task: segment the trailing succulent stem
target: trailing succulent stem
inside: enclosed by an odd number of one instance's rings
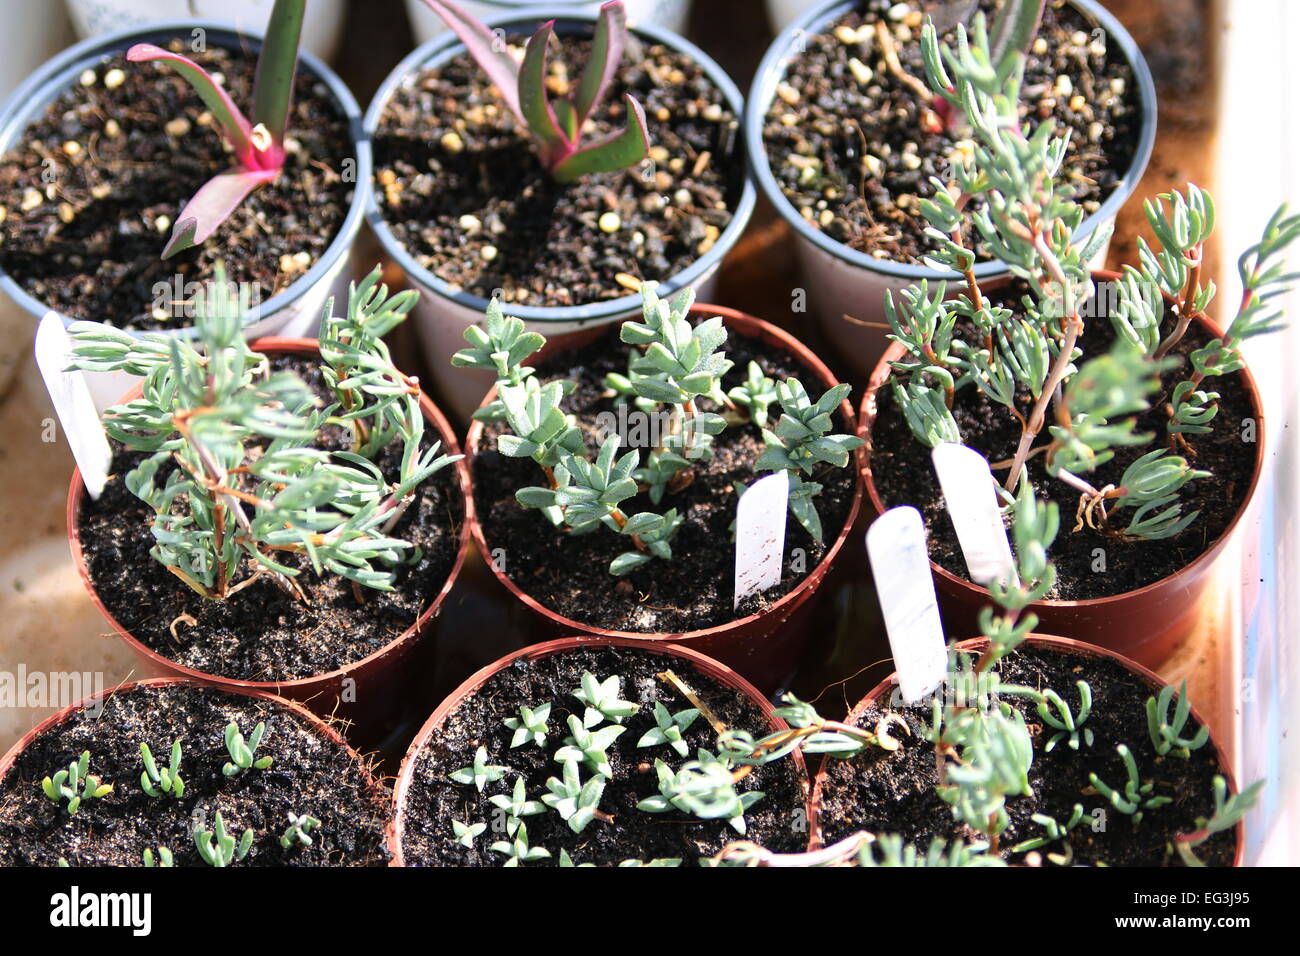
[[[1300,219],[1279,208],[1258,243],[1240,258],[1243,301],[1226,334],[1187,355],[1193,373],[1161,397],[1161,376],[1178,365],[1176,350],[1192,322],[1205,313],[1216,291],[1202,271],[1203,248],[1216,218],[1211,198],[1194,184],[1146,202],[1146,216],[1160,247],[1139,240],[1139,267],[1128,267],[1113,287],[1115,303],[1107,309],[1116,340],[1109,353],[1083,361],[1081,343],[1090,304],[1099,301],[1088,264],[1110,236],[1107,224],[1078,239],[1086,215],[1060,172],[1067,141],[1049,118],[1033,127],[1019,119],[1026,42],[1036,32],[1041,3],[1005,3],[991,31],[979,13],[969,26],[957,24],[955,46],[942,41],[933,23],[926,24],[921,39],[928,81],[937,101],[962,114],[977,145],[968,159],[953,166],[950,182],[934,180],[935,196],[920,203],[933,247],[928,263],[961,279],[953,299],[946,285],[921,282],[885,300],[892,338],[906,349],[891,375],[891,390],[915,438],[928,446],[962,440],[952,410],[957,393],[973,387],[1017,423],[1020,436],[1002,485],[1009,494],[1017,488],[1033,457],[1040,455],[1046,474],[1080,492],[1077,531],[1085,525],[1103,533],[1150,540],[1178,535],[1194,522],[1199,512],[1185,510],[1179,498],[1186,484],[1209,473],[1191,468],[1187,436],[1208,433],[1218,409],[1218,394],[1202,387],[1205,379],[1241,369],[1240,343],[1280,327],[1280,314],[1270,303],[1298,278],[1285,272],[1281,254],[1300,233]],[[1136,431],[1136,419],[1156,401],[1168,413],[1167,441],[1131,462],[1118,486],[1095,487],[1086,477],[1124,448],[1151,445],[1157,436]],[[974,271],[976,254],[970,233],[1028,287],[1028,294],[1012,308],[995,303],[982,291]],[[1114,520],[1120,509],[1130,509],[1126,523]]]

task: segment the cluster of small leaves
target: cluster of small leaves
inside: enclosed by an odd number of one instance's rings
[[[67,768],[57,771],[52,777],[46,776],[41,783],[42,791],[49,800],[56,804],[67,801],[65,809],[70,816],[76,814],[84,801],[104,797],[113,790],[112,784],[102,784],[100,777],[89,773],[90,751],[86,749],[79,758],[70,762]]]
[[[1203,725],[1192,737],[1185,736],[1184,732],[1190,717],[1190,700],[1187,693],[1187,683],[1185,678],[1177,692],[1172,685],[1167,685],[1155,696],[1148,698],[1146,708],[1149,734],[1156,753],[1161,757],[1172,754],[1188,759],[1190,752],[1205,745],[1209,738],[1209,728]],[[1169,708],[1176,692],[1178,698],[1172,717]]]
[[[638,749],[668,744],[681,758],[689,755],[689,746],[682,735],[695,721],[701,715],[697,708],[686,708],[673,715],[661,702],[656,702],[654,709],[656,726],[646,731],[637,743]]]
[[[696,757],[674,770],[663,760],[657,759],[654,766],[659,792],[638,802],[637,808],[648,813],[663,813],[675,809],[702,819],[724,819],[737,832],[743,835],[748,827],[743,814],[765,795],[760,791],[738,792],[732,761],[700,748]]]
[[[934,837],[923,854],[914,845],[906,843],[900,835],[884,833],[862,847],[855,861],[858,866],[867,867],[912,868],[948,868],[995,867],[1006,866],[1004,861],[987,853],[987,843],[967,844],[956,840],[950,845],[940,838]]]
[[[293,373],[270,373],[268,359],[248,347],[241,330],[249,308],[246,294],[233,294],[219,265],[196,320],[200,348],[175,336],[151,334],[140,339],[96,322],[73,324],[75,367],[97,371],[122,371],[144,377],[141,397],[107,411],[104,425],[112,438],[148,456],[125,477],[126,488],[154,508],[152,556],[200,595],[222,600],[265,574],[288,593],[304,596],[292,580],[302,572],[276,556],[285,553],[304,555],[317,575],[328,571],[374,589],[391,590],[396,565],[415,554],[412,544],[389,536],[419,484],[455,459],[439,455],[439,443],[421,452],[424,424],[418,406],[418,385],[397,372],[379,336],[407,314],[413,300],[408,292],[387,300],[386,289],[376,289],[377,271],[351,292],[347,318],[326,317],[322,327],[325,373],[337,400],[322,408],[309,388]],[[338,424],[352,427],[360,440],[356,451],[330,453],[314,446],[323,427]],[[369,457],[394,438],[403,444],[401,476],[391,487]]]
[[[589,533],[602,525],[632,541],[636,548],[618,555],[610,564],[611,574],[624,575],[655,558],[672,559],[671,541],[683,521],[676,509],[625,514],[622,503],[643,492],[658,506],[696,462],[711,458],[713,438],[727,428],[728,416],[700,409],[698,402],[705,397],[737,418],[742,408],[762,431],[766,448],[755,463],[755,471],[786,471],[790,481],[790,511],[815,540],[822,541],[822,527],[814,502],[823,485],[805,478],[827,467],[844,468],[862,439],[832,432],[833,417],[850,386],[836,385],[813,402],[797,379],[776,383],[752,362],[745,382],[725,394],[720,383],[733,366],[721,350],[728,336],[721,319],[714,317],[692,326],[689,316],[695,293],[687,287],[670,300],[659,298],[653,283],[642,283],[642,318],[621,325],[620,339],[630,346],[627,374],[608,373],[604,382],[618,401],[651,416],[667,405],[667,424],[643,462],[638,448],[618,456],[623,441],[619,435],[606,436],[594,460],[589,460],[576,419],[562,410],[561,401],[575,386],[566,380],[540,384],[524,362],[546,343],[541,335],[527,331],[521,319],[505,317],[496,299],[488,303],[485,328],[471,327],[464,334],[470,347],[455,353],[454,366],[489,370],[496,376],[497,398],[474,413],[478,421],[505,422],[512,432],[498,437],[498,451],[509,457],[531,458],[543,469],[549,483],[517,490],[518,503],[540,510],[554,525],[575,533]],[[776,400],[784,412],[772,430],[768,430],[768,407]]]
[[[305,813],[301,814],[287,813],[288,825],[279,838],[280,847],[287,849],[296,845],[309,846],[314,843],[310,833],[321,826],[321,820]]]
[[[775,714],[789,725],[790,730],[777,731],[757,740],[745,730],[730,729],[719,735],[718,745],[721,755],[734,764],[744,766],[763,765],[780,759],[797,750],[807,755],[826,754],[845,759],[854,756],[870,746],[883,746],[880,735],[851,725],[825,720],[812,705],[787,692],[781,697],[781,706],[775,709]]]
[[[1080,680],[1075,683],[1081,700],[1077,714],[1053,689],[1046,689],[1037,703],[1037,712],[1047,725],[1056,729],[1044,747],[1044,752],[1051,752],[1061,740],[1066,740],[1071,749],[1078,750],[1081,744],[1091,746],[1094,740],[1093,730],[1083,727],[1092,710],[1092,695],[1090,686],[1086,681]]]
[[[1064,825],[1048,814],[1033,813],[1030,819],[1044,829],[1044,834],[1021,842],[1012,848],[1011,853],[1025,853],[1034,851],[1059,842],[1063,842],[1063,852],[1047,854],[1047,860],[1057,865],[1068,865],[1073,859],[1073,851],[1066,836],[1081,822],[1084,816],[1083,805],[1075,803],[1070,814]]]
[[[1135,759],[1126,744],[1120,744],[1115,748],[1125,767],[1126,779],[1120,788],[1111,788],[1094,773],[1089,774],[1090,783],[1100,793],[1120,812],[1132,817],[1134,825],[1140,823],[1145,811],[1155,809],[1172,802],[1170,797],[1154,794],[1154,781],[1141,779]]]
[[[506,718],[503,722],[506,727],[514,732],[510,746],[513,749],[530,742],[537,746],[543,746],[547,738],[547,728],[551,707],[548,702],[532,709],[521,704],[519,717]]]
[[[479,746],[476,750],[472,765],[455,771],[450,774],[450,779],[454,782],[464,785],[473,785],[481,794],[487,784],[499,781],[509,771],[508,767],[489,764],[487,751],[485,747]]]
[[[956,757],[945,766],[946,782],[936,787],[937,795],[952,807],[953,817],[984,836],[994,847],[998,837],[1009,824],[1005,803],[1009,797],[1032,794],[1027,774],[1033,759],[1033,742],[1021,713],[1006,703],[998,702],[989,708],[965,707],[945,715],[937,698],[934,704],[934,720],[926,736],[942,752]]]
[[[143,791],[151,797],[157,797],[168,794],[178,799],[183,796],[185,789],[184,782],[180,774],[180,765],[182,757],[182,743],[178,740],[173,742],[170,753],[169,766],[162,768],[158,767],[147,744],[142,742],[139,746],[144,765],[140,778],[140,784]]]
[[[764,450],[755,463],[755,471],[785,471],[790,480],[789,510],[815,541],[823,542],[823,529],[813,499],[822,491],[822,484],[804,479],[822,467],[843,468],[848,466],[851,452],[865,443],[855,435],[833,433],[835,412],[851,388],[848,384],[839,384],[829,389],[814,403],[797,379],[791,378],[777,385],[776,392],[783,413],[774,430],[763,429]]]
[[[262,770],[270,767],[274,759],[270,756],[256,757],[255,752],[260,745],[266,730],[265,722],[259,722],[246,740],[237,723],[233,721],[225,728],[224,741],[230,760],[223,765],[222,771],[225,776],[236,776],[250,769]]]
[[[208,831],[201,822],[196,825],[192,835],[201,859],[211,867],[228,867],[232,862],[241,861],[248,855],[254,838],[254,830],[248,827],[237,841],[233,834],[228,833],[221,812],[215,814],[214,830]]]
[[[1235,827],[1257,803],[1265,781],[1257,781],[1241,793],[1229,795],[1227,783],[1223,777],[1216,775],[1212,782],[1215,810],[1210,818],[1198,818],[1196,831],[1175,837],[1173,844],[1185,865],[1198,867],[1205,866],[1195,854],[1195,848],[1203,843],[1216,833]]]

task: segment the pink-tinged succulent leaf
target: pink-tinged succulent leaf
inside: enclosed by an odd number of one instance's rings
[[[627,32],[627,22],[625,9],[621,0],[612,0],[602,6],[595,30],[590,59],[586,66],[576,95],[575,106],[579,128],[599,105],[613,80],[622,61]]]
[[[449,0],[424,0],[425,4],[437,14],[458,37],[479,66],[498,89],[507,106],[522,124],[526,125],[519,103],[517,88],[519,67],[500,38],[479,21],[462,10]]]
[[[584,175],[627,168],[643,159],[648,153],[650,144],[644,112],[638,101],[628,93],[625,97],[629,123],[622,131],[612,134],[585,147],[565,158],[552,169],[552,176],[558,181],[564,183],[571,182]]]
[[[548,45],[553,32],[554,21],[549,21],[541,26],[528,43],[518,77],[519,106],[527,128],[542,146],[544,164],[549,166],[573,151],[573,145],[565,134],[552,108],[546,84]]]
[[[257,150],[252,141],[251,125],[226,92],[202,67],[185,57],[149,43],[141,43],[133,46],[127,53],[127,59],[132,62],[166,61],[190,84],[200,97],[229,141],[241,163],[251,168],[256,166]]]
[[[258,186],[275,178],[278,170],[254,170],[238,167],[218,175],[203,185],[180,212],[171,237],[161,256],[165,259],[204,241],[228,218],[250,192]]]
[[[253,122],[264,126],[270,134],[282,163],[282,148],[292,99],[301,31],[304,18],[306,0],[276,0],[269,22],[257,65],[254,93]]]

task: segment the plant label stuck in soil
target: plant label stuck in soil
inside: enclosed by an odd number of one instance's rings
[[[104,430],[92,399],[84,373],[78,370],[68,370],[72,360],[72,344],[59,315],[48,311],[39,324],[35,342],[35,353],[37,364],[88,492],[92,498],[98,498],[104,487],[111,463],[111,452]]]
[[[950,516],[972,581],[985,586],[995,579],[1006,585],[1019,583],[1014,560],[1000,509],[996,484],[987,461],[980,453],[960,444],[944,442],[933,447],[932,458]]]
[[[873,522],[866,533],[866,543],[873,575],[904,702],[915,703],[944,683],[947,669],[946,645],[929,563],[924,525],[919,511],[909,506],[901,506],[889,510]]]
[[[779,472],[760,480],[748,488],[738,503],[736,525],[734,608],[751,595],[774,586],[781,581],[790,480],[785,472]]]

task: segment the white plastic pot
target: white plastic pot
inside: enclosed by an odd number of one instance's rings
[[[771,169],[763,138],[765,116],[789,63],[802,55],[806,35],[820,33],[834,20],[859,7],[859,0],[826,0],[797,19],[776,38],[763,59],[749,95],[745,123],[746,144],[755,180],[794,232],[796,253],[815,318],[843,364],[864,377],[869,375],[887,345],[884,300],[886,291],[898,291],[921,280],[948,281],[955,294],[960,288],[960,276],[923,267],[876,258],[842,244],[807,222],[784,195]],[[1080,227],[1080,238],[1112,220],[1135,189],[1151,156],[1156,130],[1156,99],[1154,83],[1146,62],[1131,35],[1095,0],[1070,0],[1073,5],[1106,30],[1110,42],[1117,45],[1134,72],[1143,113],[1136,153],[1122,183]],[[1010,276],[999,261],[977,263],[974,271],[984,287],[992,287]],[[1104,266],[1107,248],[1102,248],[1091,264]]]
[[[691,0],[624,0],[630,23],[634,25],[656,24],[679,34],[685,31]],[[486,22],[538,6],[540,0],[457,0],[459,7],[478,19]],[[421,0],[405,0],[412,31],[417,45],[423,44],[445,32],[447,28],[440,17]],[[594,14],[599,10],[602,0],[591,2],[570,3],[568,6]]]
[[[348,213],[333,242],[313,266],[288,287],[265,302],[253,305],[245,335],[250,339],[269,335],[314,337],[327,297],[345,291],[352,274],[349,253],[364,216],[365,190],[356,189]],[[0,154],[6,153],[21,139],[31,121],[75,82],[82,71],[140,41],[164,45],[173,37],[184,36],[197,24],[188,22],[133,29],[83,41],[52,58],[22,84],[0,110]],[[322,62],[304,50],[298,65],[323,82],[348,118],[354,145],[358,182],[369,182],[372,174],[369,141],[362,134],[360,109],[346,86]],[[50,309],[28,293],[13,277],[0,269],[0,328],[32,328]],[[124,373],[88,373],[92,395],[101,410],[114,402],[131,387],[135,380]],[[239,34],[215,24],[197,23],[209,32],[210,43],[235,49],[260,46],[260,34]],[[193,327],[181,327],[172,334],[193,336]],[[65,325],[74,319],[64,316]]]
[[[769,21],[775,31],[779,33],[801,16],[806,10],[815,4],[819,0],[766,0],[766,4]]]
[[[64,0],[79,37],[85,38],[161,22],[176,22],[191,19],[224,26],[241,33],[261,35],[265,30],[275,0]],[[332,59],[340,39],[346,8],[345,0],[311,0],[302,28],[302,46],[325,61]],[[52,7],[56,5],[48,0],[20,0],[27,7]]]
[[[368,175],[370,199],[366,211],[368,222],[389,255],[404,269],[409,284],[423,293],[412,314],[442,407],[466,422],[493,383],[490,373],[450,367],[451,355],[465,346],[463,331],[470,325],[483,323],[487,299],[454,289],[419,263],[396,238],[384,220],[381,199]],[[549,338],[592,326],[624,320],[641,313],[641,296],[634,293],[617,299],[570,307],[507,306],[506,310]],[[661,295],[689,286],[704,296],[724,256],[736,244],[750,217],[757,196],[752,183],[747,177],[731,221],[710,250],[678,274],[661,278]],[[366,136],[372,139],[393,90],[427,68],[436,66],[464,49],[455,36],[448,32],[415,49],[385,80],[369,106],[365,119]],[[691,43],[661,27],[643,24],[633,29],[645,38],[683,52],[697,61],[725,96],[731,109],[740,117],[744,108],[742,95],[722,68]],[[567,7],[558,9],[534,10],[492,22],[513,31],[532,33],[544,19],[557,18],[559,32],[592,22],[593,16],[581,8]]]

